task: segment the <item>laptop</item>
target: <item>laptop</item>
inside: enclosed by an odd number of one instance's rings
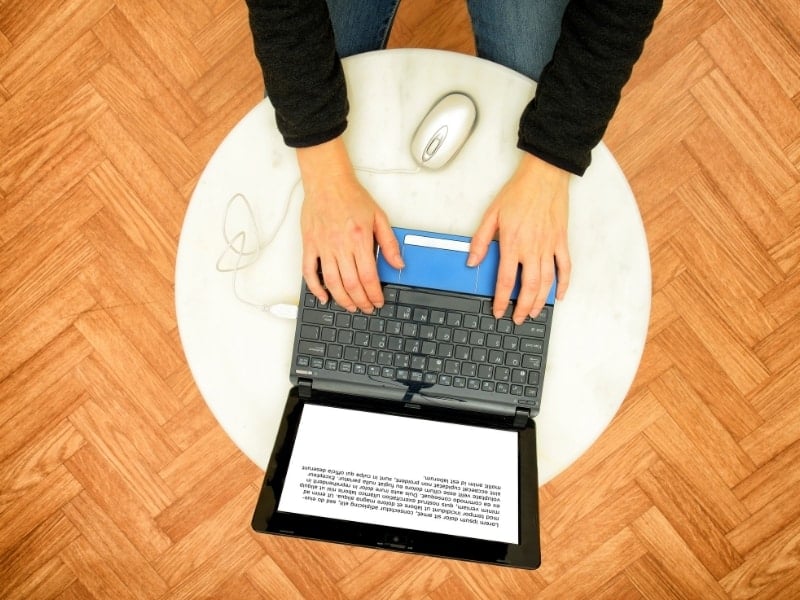
[[[555,296],[555,283],[542,313],[518,326],[510,319],[514,303],[500,320],[493,318],[491,309],[500,251],[495,241],[479,267],[465,267],[470,238],[395,227],[405,265],[401,271],[390,267],[378,249],[377,264],[386,302],[372,314],[349,313],[332,301],[324,306],[302,285],[290,370],[291,388],[251,522],[254,531],[529,569],[540,565],[536,432],[534,419],[539,412]]]

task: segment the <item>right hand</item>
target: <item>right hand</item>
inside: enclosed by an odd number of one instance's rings
[[[328,291],[339,305],[351,312],[359,309],[368,313],[382,306],[384,301],[375,261],[374,240],[381,246],[381,250],[388,263],[395,268],[403,268],[399,246],[385,214],[356,178],[341,138],[316,146],[297,150],[305,195],[301,213],[301,232],[303,240],[302,272],[308,288],[322,303],[329,300]],[[318,278],[318,261],[321,266],[324,284]]]

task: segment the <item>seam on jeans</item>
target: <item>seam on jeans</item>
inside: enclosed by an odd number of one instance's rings
[[[381,46],[382,50],[386,48],[397,12],[399,8],[400,0],[395,0],[393,10],[390,15],[388,20],[384,23],[383,38]]]

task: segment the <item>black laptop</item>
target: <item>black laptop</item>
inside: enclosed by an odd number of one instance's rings
[[[499,254],[495,242],[477,270],[465,267],[469,238],[395,228],[406,267],[400,272],[389,266],[378,251],[378,264],[385,300],[384,306],[372,314],[346,312],[334,302],[323,305],[302,285],[292,357],[291,388],[251,524],[255,531],[531,569],[540,565],[535,417],[539,411],[553,311],[554,289],[539,316],[516,326],[510,318],[514,302],[502,319],[493,318],[491,308]]]

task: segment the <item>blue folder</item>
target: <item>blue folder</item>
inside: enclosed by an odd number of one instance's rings
[[[494,297],[500,255],[499,244],[492,240],[484,260],[477,267],[468,267],[466,263],[469,251],[470,238],[462,236],[399,228],[393,228],[399,243],[405,267],[401,269],[396,269],[387,263],[379,247],[377,255],[377,265],[379,278],[382,282],[417,287],[472,294],[490,297]],[[545,302],[550,305],[554,304],[556,286],[555,281]],[[517,280],[511,295],[512,300],[517,298],[520,285],[520,274],[518,270]]]

